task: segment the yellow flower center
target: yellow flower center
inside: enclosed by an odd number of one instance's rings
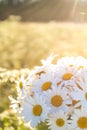
[[[65,122],[64,121],[62,118],[60,118],[56,120],[56,125],[59,127],[63,127]]]
[[[78,69],[79,70],[83,68],[83,66],[79,66]]]
[[[21,89],[23,88],[23,84],[21,80],[19,83],[20,90]]]
[[[73,75],[70,73],[65,73],[62,77],[63,80],[70,80]]]
[[[51,100],[51,104],[56,107],[58,107],[62,105],[63,101],[62,97],[58,95],[54,95],[56,96],[53,96]]]
[[[36,116],[40,116],[42,112],[42,108],[41,105],[35,105],[33,108],[33,114]]]
[[[87,91],[85,94],[85,98],[87,101]]]
[[[53,83],[49,82],[45,82],[42,86],[42,90],[45,91],[51,88],[51,84]]]
[[[78,127],[82,129],[83,129],[87,128],[87,117],[80,117],[77,122],[78,123]]]

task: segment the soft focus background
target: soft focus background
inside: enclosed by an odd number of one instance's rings
[[[14,99],[17,95],[15,82],[21,75],[25,75],[25,77],[28,75],[30,70],[34,68],[34,66],[41,65],[40,59],[45,59],[51,54],[57,54],[59,58],[65,56],[79,56],[79,55],[83,56],[87,59],[87,0],[0,0],[0,130],[29,130],[29,128],[28,127],[24,125],[23,120],[22,122],[20,118],[17,118],[15,114],[13,113],[12,109],[9,108],[10,102],[8,98],[9,95],[13,95]],[[41,130],[42,130],[41,126],[39,126]]]

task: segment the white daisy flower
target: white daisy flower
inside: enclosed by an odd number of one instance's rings
[[[44,74],[42,73],[50,72],[50,70],[53,70],[54,66],[55,66],[52,62],[54,58],[56,55],[51,55],[45,60],[41,59],[43,60],[41,60],[42,66],[36,66],[34,72],[39,75]]]
[[[66,67],[69,66],[71,67],[76,66],[78,70],[82,69],[83,68],[87,68],[87,59],[81,56],[77,56],[79,57],[64,57],[58,60],[57,64],[60,65],[60,64]]]
[[[27,96],[25,99],[25,101],[23,105],[22,106],[22,116],[24,119],[26,123],[30,122],[31,127],[36,127],[34,126],[38,125],[39,122],[42,121],[44,122],[46,120],[49,110],[49,109],[45,103],[45,100],[42,98],[43,97],[35,93],[33,97],[33,98],[28,95]]]
[[[64,111],[61,111],[57,112],[50,114],[47,121],[49,123],[47,123],[49,127],[48,128],[52,130],[68,130],[68,116]]]
[[[85,69],[81,70],[79,74],[76,76],[78,77],[77,82],[77,88],[76,86],[73,92],[71,92],[71,96],[74,100],[79,101],[75,106],[77,107],[78,106],[86,107],[87,105],[87,70],[86,72]]]
[[[87,73],[86,69],[82,69],[77,75],[76,81],[79,88],[84,90],[87,86]]]
[[[87,87],[84,87],[83,91],[82,89],[78,89],[77,91],[71,92],[71,95],[72,99],[78,101],[76,105],[74,106],[76,107],[80,106],[85,107],[87,106]],[[85,85],[86,85],[86,84],[85,83]]]
[[[11,103],[10,107],[14,109],[12,110],[19,115],[20,115],[21,111],[22,111],[21,107],[23,100],[23,98],[19,99],[18,97],[16,101],[13,97],[9,96],[9,98],[11,102]]]
[[[73,116],[72,114],[70,121],[69,119],[69,129],[72,130],[87,130],[87,110],[86,109],[76,110],[78,109],[74,110]]]
[[[76,57],[76,62],[75,62],[78,69],[79,70],[83,69],[83,68],[87,69],[87,59],[81,56],[77,56],[79,57]]]
[[[41,94],[46,91],[50,89],[54,86],[55,86],[56,80],[55,74],[50,72],[51,73],[46,73],[40,76],[40,78],[33,81],[32,84],[32,91],[37,92],[39,92]]]
[[[67,68],[68,67],[73,67],[75,64],[75,57],[64,57],[62,58],[57,61],[57,65],[60,66],[61,65]]]
[[[77,68],[75,67],[77,66],[71,66],[73,67],[66,65],[68,66],[64,66],[65,65],[61,64],[57,66],[55,74],[57,77],[57,84],[59,84],[60,86],[60,83],[62,87],[64,85],[67,86],[71,86],[69,85],[74,86],[76,84],[75,79],[75,77],[78,72]]]
[[[79,88],[79,90],[75,92],[71,92],[71,95],[72,99],[78,101],[76,105],[74,106],[76,107],[80,106],[85,107],[87,104],[87,88],[84,90],[80,90]]]
[[[68,104],[71,104],[71,100],[67,94],[67,90],[65,89],[61,89],[61,87],[55,87],[50,90],[46,92],[45,93],[46,102],[48,105],[49,107],[50,105],[51,110],[50,108],[50,112],[54,112],[59,110],[68,111],[69,111]]]
[[[30,87],[28,82],[26,78],[25,80],[24,77],[21,77],[20,79],[16,81],[17,86],[16,86],[19,98],[21,96],[23,96],[27,94],[25,93],[29,93]]]

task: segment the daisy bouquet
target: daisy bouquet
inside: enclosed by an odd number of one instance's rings
[[[40,122],[46,122],[47,125],[49,130],[87,130],[87,59],[84,58],[80,56],[78,57],[64,57],[60,59],[59,58],[55,65],[53,62],[54,56],[50,55],[52,56],[49,57],[45,60],[41,60],[42,64],[42,66],[37,66],[31,71],[26,79],[22,77],[17,82],[17,86],[16,86],[18,94],[16,100],[11,97],[9,97],[11,101],[11,106],[18,115],[22,117],[25,122],[29,124],[31,128],[33,128],[37,126]]]

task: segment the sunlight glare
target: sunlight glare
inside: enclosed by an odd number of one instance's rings
[[[71,18],[74,18],[74,16],[77,20],[84,21],[86,17],[86,6],[85,8],[86,4],[87,1],[85,0],[74,0],[73,6],[71,12]]]

